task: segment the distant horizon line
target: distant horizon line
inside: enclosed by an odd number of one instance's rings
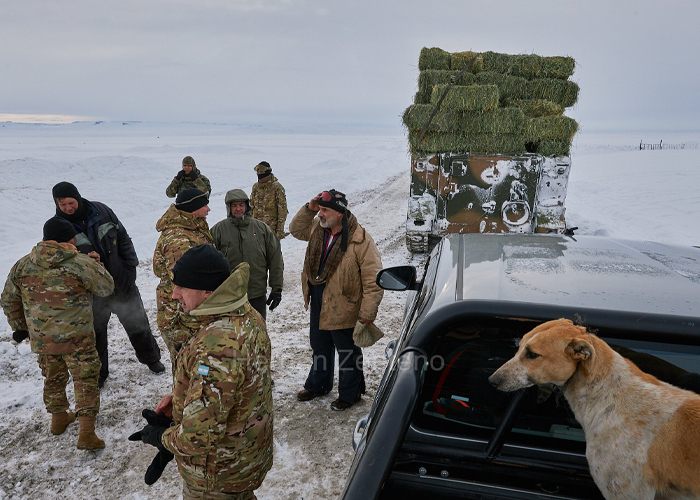
[[[67,115],[4,113],[0,113],[0,123],[3,127],[7,124],[18,125],[60,126],[84,124],[99,125],[104,124],[141,125],[197,125],[226,126],[265,129],[276,129],[294,127],[305,129],[316,129],[320,127],[332,127],[342,129],[370,128],[375,129],[403,129],[403,125],[399,123],[395,125],[385,124],[350,122],[330,122],[317,121],[295,122],[272,121],[266,122],[228,122],[214,121],[138,120],[127,120],[105,119],[76,115]],[[688,129],[668,129],[603,127],[586,127],[584,131],[580,129],[579,134],[600,133],[700,133],[700,130]]]

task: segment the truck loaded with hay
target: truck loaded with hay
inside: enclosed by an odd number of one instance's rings
[[[403,122],[408,130],[412,173],[407,220],[407,247],[414,253],[427,252],[432,245],[447,233],[542,232],[564,232],[566,228],[564,203],[570,167],[570,147],[578,126],[577,122],[562,113],[578,101],[579,86],[570,79],[576,63],[573,58],[467,52],[450,53],[438,48],[423,48],[420,54],[418,88],[413,104],[403,113]]]

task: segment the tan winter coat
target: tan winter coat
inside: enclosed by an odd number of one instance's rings
[[[359,224],[348,244],[347,250],[337,269],[326,284],[323,294],[323,302],[320,314],[319,326],[320,330],[333,330],[353,328],[359,318],[375,320],[384,291],[375,284],[376,273],[382,268],[381,256],[371,236]],[[319,225],[319,220],[314,212],[304,205],[293,218],[289,227],[291,234],[296,238],[308,242],[311,234]],[[301,278],[306,310],[309,308],[310,290],[308,277],[303,270]]]

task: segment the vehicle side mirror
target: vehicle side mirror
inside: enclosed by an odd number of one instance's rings
[[[416,269],[412,266],[399,266],[382,269],[378,272],[376,278],[376,282],[379,287],[385,290],[396,291],[417,290],[418,286],[416,282]]]

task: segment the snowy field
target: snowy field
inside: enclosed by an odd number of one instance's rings
[[[151,258],[158,235],[153,226],[172,201],[163,194],[185,155],[191,155],[212,184],[210,226],[225,217],[224,193],[236,187],[249,191],[256,178],[253,166],[265,159],[286,190],[291,217],[311,196],[331,187],[347,193],[351,209],[377,242],[385,266],[412,263],[403,240],[410,167],[406,139],[401,131],[344,133],[332,130],[301,133],[285,130],[267,130],[226,125],[114,123],[81,123],[59,126],[0,124],[0,213],[0,278],[3,284],[11,265],[41,239],[43,222],[55,213],[50,187],[62,180],[73,182],[86,199],[104,202],[116,212],[133,239],[140,259],[138,285],[167,366],[167,351],[155,327],[155,289],[157,282],[151,270]],[[141,408],[153,407],[169,389],[169,376],[153,374],[137,362],[119,322],[110,323],[110,376],[103,390],[96,433],[106,441],[106,449],[95,453],[75,449],[78,425],[71,425],[63,436],[51,436],[41,396],[42,376],[27,342],[14,346],[5,317],[0,322],[0,499],[120,499],[181,498],[181,482],[173,461],[159,481],[149,488],[142,477],[155,452],[152,447],[127,441],[127,436],[142,427]],[[303,404],[295,401],[309,368],[308,314],[304,312],[299,279],[306,244],[289,237],[281,241],[285,262],[285,282],[281,307],[268,314],[268,328],[272,342],[275,412],[275,464],[257,494],[260,499],[329,499],[339,495],[352,459],[351,434],[356,420],[367,412],[385,366],[384,345],[398,334],[404,298],[402,293],[385,293],[377,323],[388,335],[364,353],[368,395],[347,412],[333,412],[328,408],[336,393]],[[700,183],[700,149],[638,151],[639,142],[698,143],[700,134],[598,134],[582,132],[575,140],[567,201],[567,222],[581,234],[654,241],[685,246],[700,246],[698,187]]]

